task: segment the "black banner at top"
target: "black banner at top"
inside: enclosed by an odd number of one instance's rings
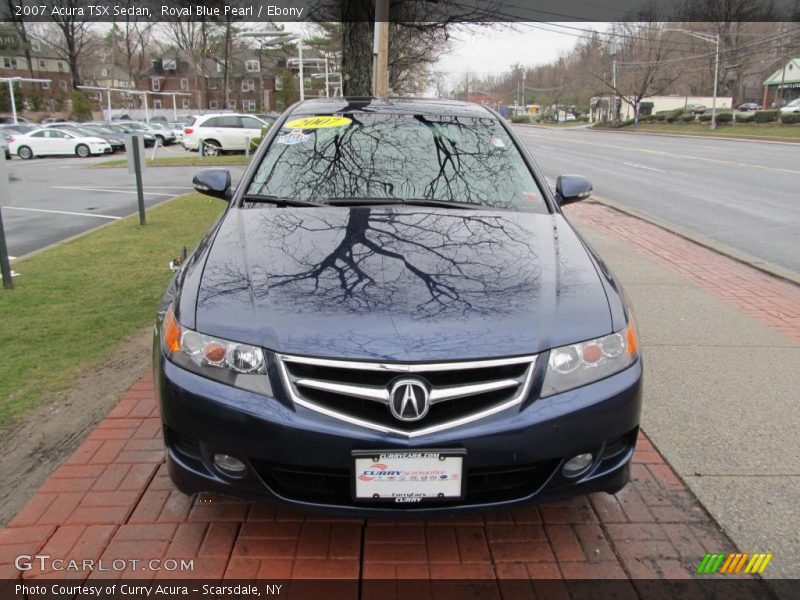
[[[724,17],[725,21],[800,21],[800,10],[795,0],[751,0],[747,2],[731,0],[603,0],[599,3],[575,0],[390,0],[389,20],[393,22],[428,22],[473,23],[532,21],[552,22],[689,21],[717,21]],[[46,22],[51,21],[115,22],[134,21],[198,21],[279,22],[374,21],[375,0],[44,0],[9,0],[0,4],[0,21]]]

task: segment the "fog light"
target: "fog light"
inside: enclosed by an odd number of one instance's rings
[[[573,457],[566,462],[563,468],[563,473],[565,477],[575,477],[582,474],[584,472],[590,467],[593,461],[593,455],[590,453],[583,453],[585,454],[580,454]]]
[[[243,475],[246,470],[246,467],[244,463],[235,457],[225,454],[215,454],[213,458],[214,464],[217,469],[228,475],[237,476]]]

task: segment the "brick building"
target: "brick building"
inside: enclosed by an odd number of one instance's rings
[[[30,38],[29,45],[31,64],[29,69],[22,40],[17,32],[11,29],[0,29],[0,77],[6,78],[15,77],[45,79],[51,79],[49,83],[20,82],[24,106],[18,106],[19,111],[25,108],[31,110],[54,111],[60,109],[72,88],[72,79],[68,63],[57,55],[49,48],[38,40]],[[41,99],[41,106],[32,105]]]

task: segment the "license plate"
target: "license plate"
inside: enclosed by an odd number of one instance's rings
[[[356,500],[363,502],[388,502],[396,504],[413,504],[432,501],[458,500],[464,498],[464,484],[463,473],[465,450],[415,450],[413,451],[354,451],[353,495]]]

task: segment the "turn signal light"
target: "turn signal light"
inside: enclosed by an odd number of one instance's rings
[[[164,343],[167,349],[171,352],[178,352],[181,347],[181,328],[177,321],[171,308],[170,308],[165,317],[163,328]]]
[[[633,318],[631,317],[626,331],[627,349],[627,353],[632,356],[636,356],[638,352],[638,336],[635,327]]]

